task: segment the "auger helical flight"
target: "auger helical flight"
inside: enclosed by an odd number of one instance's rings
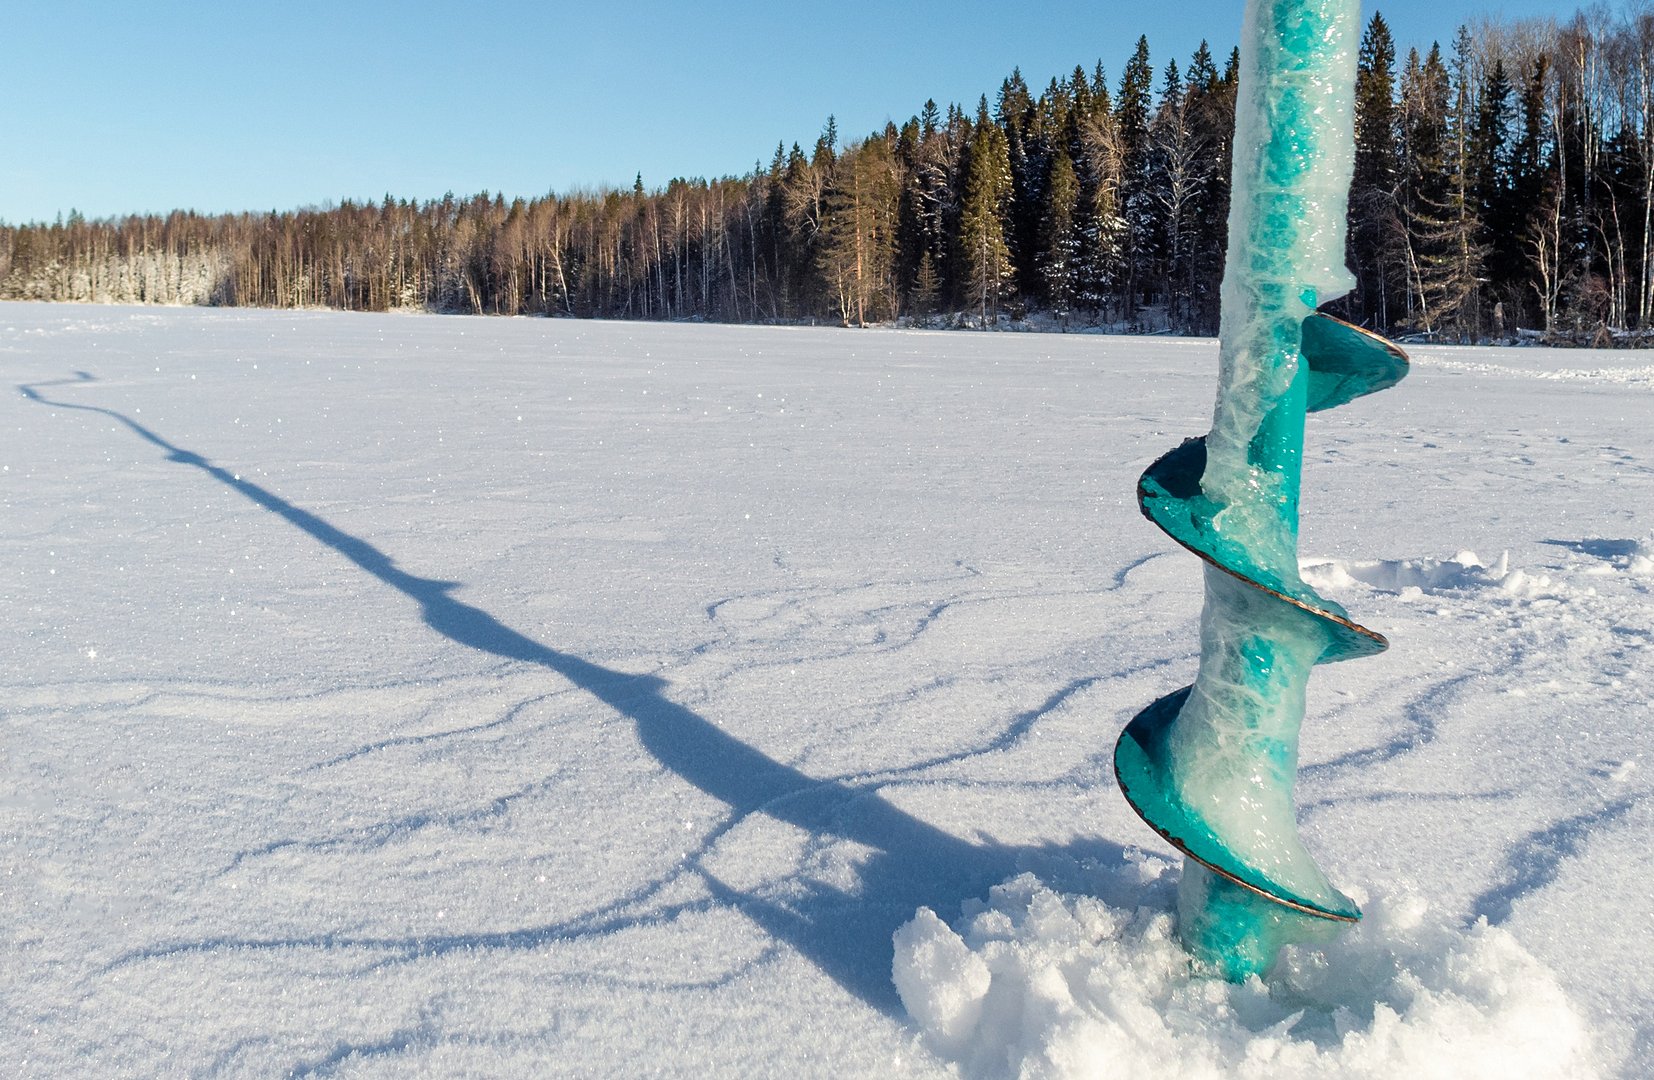
[[[1139,505],[1150,520],[1205,561],[1200,663],[1195,683],[1154,702],[1128,724],[1115,750],[1120,789],[1144,820],[1187,856],[1179,897],[1179,934],[1199,967],[1233,980],[1265,972],[1285,943],[1319,940],[1361,917],[1358,905],[1334,887],[1299,839],[1293,794],[1307,681],[1313,665],[1375,654],[1388,645],[1302,581],[1297,564],[1299,486],[1305,415],[1396,384],[1408,369],[1404,354],[1380,338],[1314,311],[1354,284],[1345,264],[1346,208],[1354,156],[1352,115],[1359,0],[1248,0],[1241,49],[1228,254],[1223,282],[1219,388],[1212,431],[1203,439],[1190,439],[1151,465],[1139,481]]]

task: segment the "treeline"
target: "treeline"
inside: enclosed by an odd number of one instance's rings
[[[1154,66],[1143,38],[1117,81],[1080,67],[1036,94],[1016,71],[972,110],[928,102],[917,117],[843,144],[831,119],[812,147],[778,145],[770,162],[739,178],[674,180],[661,189],[602,190],[507,201],[501,196],[356,204],[267,214],[138,216],[0,227],[0,298],[546,314],[651,319],[880,322],[904,318],[980,325],[1037,312],[1054,322],[1205,333],[1216,330],[1226,228],[1237,55],[1219,65],[1204,43],[1189,60]],[[1511,337],[1522,329],[1595,341],[1654,329],[1654,9],[1620,19],[1581,14],[1566,22],[1484,23],[1451,44],[1399,58],[1386,20],[1375,14],[1362,36],[1356,106],[1356,173],[1350,200],[1350,261],[1359,282],[1340,312],[1363,326],[1463,340]]]

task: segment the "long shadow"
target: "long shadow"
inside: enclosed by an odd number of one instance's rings
[[[459,583],[420,577],[403,571],[380,549],[191,451],[179,447],[127,416],[109,408],[51,400],[39,392],[42,388],[96,381],[89,373],[77,371],[76,378],[18,386],[23,396],[45,406],[96,413],[113,419],[181,465],[197,470],[295,527],[418,604],[424,624],[450,641],[490,655],[540,666],[561,676],[633,722],[640,742],[664,767],[728,806],[733,819],[760,812],[821,837],[844,838],[876,852],[860,865],[860,888],[853,893],[817,882],[806,882],[802,897],[784,905],[732,888],[701,869],[714,896],[736,906],[776,938],[785,941],[856,996],[887,1013],[900,1010],[891,980],[892,934],[921,904],[950,915],[964,897],[976,896],[1040,855],[1118,861],[1124,849],[1104,839],[1063,847],[1023,847],[970,843],[909,814],[872,791],[833,780],[818,780],[773,759],[666,696],[666,680],[617,671],[536,642],[478,608],[450,596]],[[473,936],[455,944],[528,944],[557,933],[524,932]],[[430,942],[408,943],[411,951],[430,951]]]
[[[1510,918],[1517,903],[1554,882],[1568,860],[1578,857],[1594,834],[1616,823],[1637,806],[1636,797],[1626,797],[1593,810],[1583,811],[1528,834],[1517,841],[1506,857],[1506,866],[1499,882],[1485,890],[1471,901],[1470,910],[1485,916],[1492,925],[1501,925]]]
[[[1474,672],[1454,677],[1429,687],[1405,706],[1405,718],[1408,728],[1382,744],[1348,751],[1326,761],[1304,766],[1300,771],[1300,776],[1312,776],[1321,773],[1352,769],[1365,770],[1430,745],[1439,737],[1439,723],[1436,718],[1445,700],[1461,686],[1478,677]]]

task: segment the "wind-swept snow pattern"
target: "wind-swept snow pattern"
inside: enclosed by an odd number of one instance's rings
[[[1173,1067],[1070,1039],[1059,1064],[1035,1065],[1066,1029],[1113,1001],[1130,1016],[1150,992],[1075,971],[1074,1009],[1049,1007],[1045,958],[1107,954],[1143,972],[1171,954],[1177,859],[1120,798],[1103,738],[1196,671],[1197,559],[1142,522],[1130,491],[1145,465],[1208,417],[1219,349],[1212,340],[925,333],[188,309],[0,305],[0,1007],[3,1076],[745,1076],[1168,1075]],[[1528,1057],[1530,1077],[1575,1049],[1584,1074],[1644,1078],[1654,1054],[1648,688],[1654,684],[1654,457],[1647,390],[1621,383],[1531,378],[1550,369],[1633,370],[1648,358],[1610,352],[1421,348],[1406,389],[1320,414],[1304,467],[1303,578],[1392,634],[1385,661],[1316,668],[1297,790],[1303,838],[1367,915],[1331,949],[1405,968],[1420,991],[1350,968],[1350,982],[1207,985],[1237,1011],[1232,1023],[1213,1005],[1171,1030],[1167,1063],[1291,1054],[1409,1069],[1421,1052],[1465,1075],[1518,1012],[1559,1042]],[[965,1022],[985,968],[984,1023],[1024,1000],[1016,1061],[965,1065],[988,1029]],[[1168,974],[1147,1005],[1196,993]]]
[[[1242,41],[1229,253],[1224,280],[1219,389],[1212,431],[1154,462],[1138,483],[1144,515],[1206,562],[1200,669],[1193,685],[1156,700],[1125,728],[1114,755],[1119,783],[1133,809],[1191,860],[1181,878],[1179,936],[1202,967],[1235,981],[1268,970],[1284,943],[1322,939],[1361,916],[1356,904],[1333,886],[1298,836],[1293,798],[1308,677],[1313,665],[1374,654],[1388,644],[1317,593],[1297,573],[1298,511],[1305,412],[1328,409],[1396,384],[1408,370],[1405,357],[1382,340],[1315,312],[1316,304],[1346,292],[1345,211],[1353,151],[1352,96],[1358,0],[1248,0]]]

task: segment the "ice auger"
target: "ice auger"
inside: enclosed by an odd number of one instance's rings
[[[1153,702],[1127,725],[1115,749],[1116,777],[1127,800],[1145,821],[1187,857],[1179,897],[1179,934],[1200,967],[1236,981],[1268,970],[1283,943],[1319,940],[1361,916],[1356,904],[1332,885],[1299,838],[1293,794],[1307,681],[1313,665],[1376,654],[1388,643],[1302,581],[1297,567],[1298,503],[1305,416],[1396,384],[1407,372],[1406,355],[1385,340],[1314,310],[1347,290],[1345,217],[1353,154],[1351,109],[1359,0],[1249,0],[1243,32],[1228,253],[1223,284],[1219,388],[1212,432],[1179,446],[1152,464],[1139,480],[1138,501],[1145,516],[1205,562],[1200,664],[1195,683]]]

